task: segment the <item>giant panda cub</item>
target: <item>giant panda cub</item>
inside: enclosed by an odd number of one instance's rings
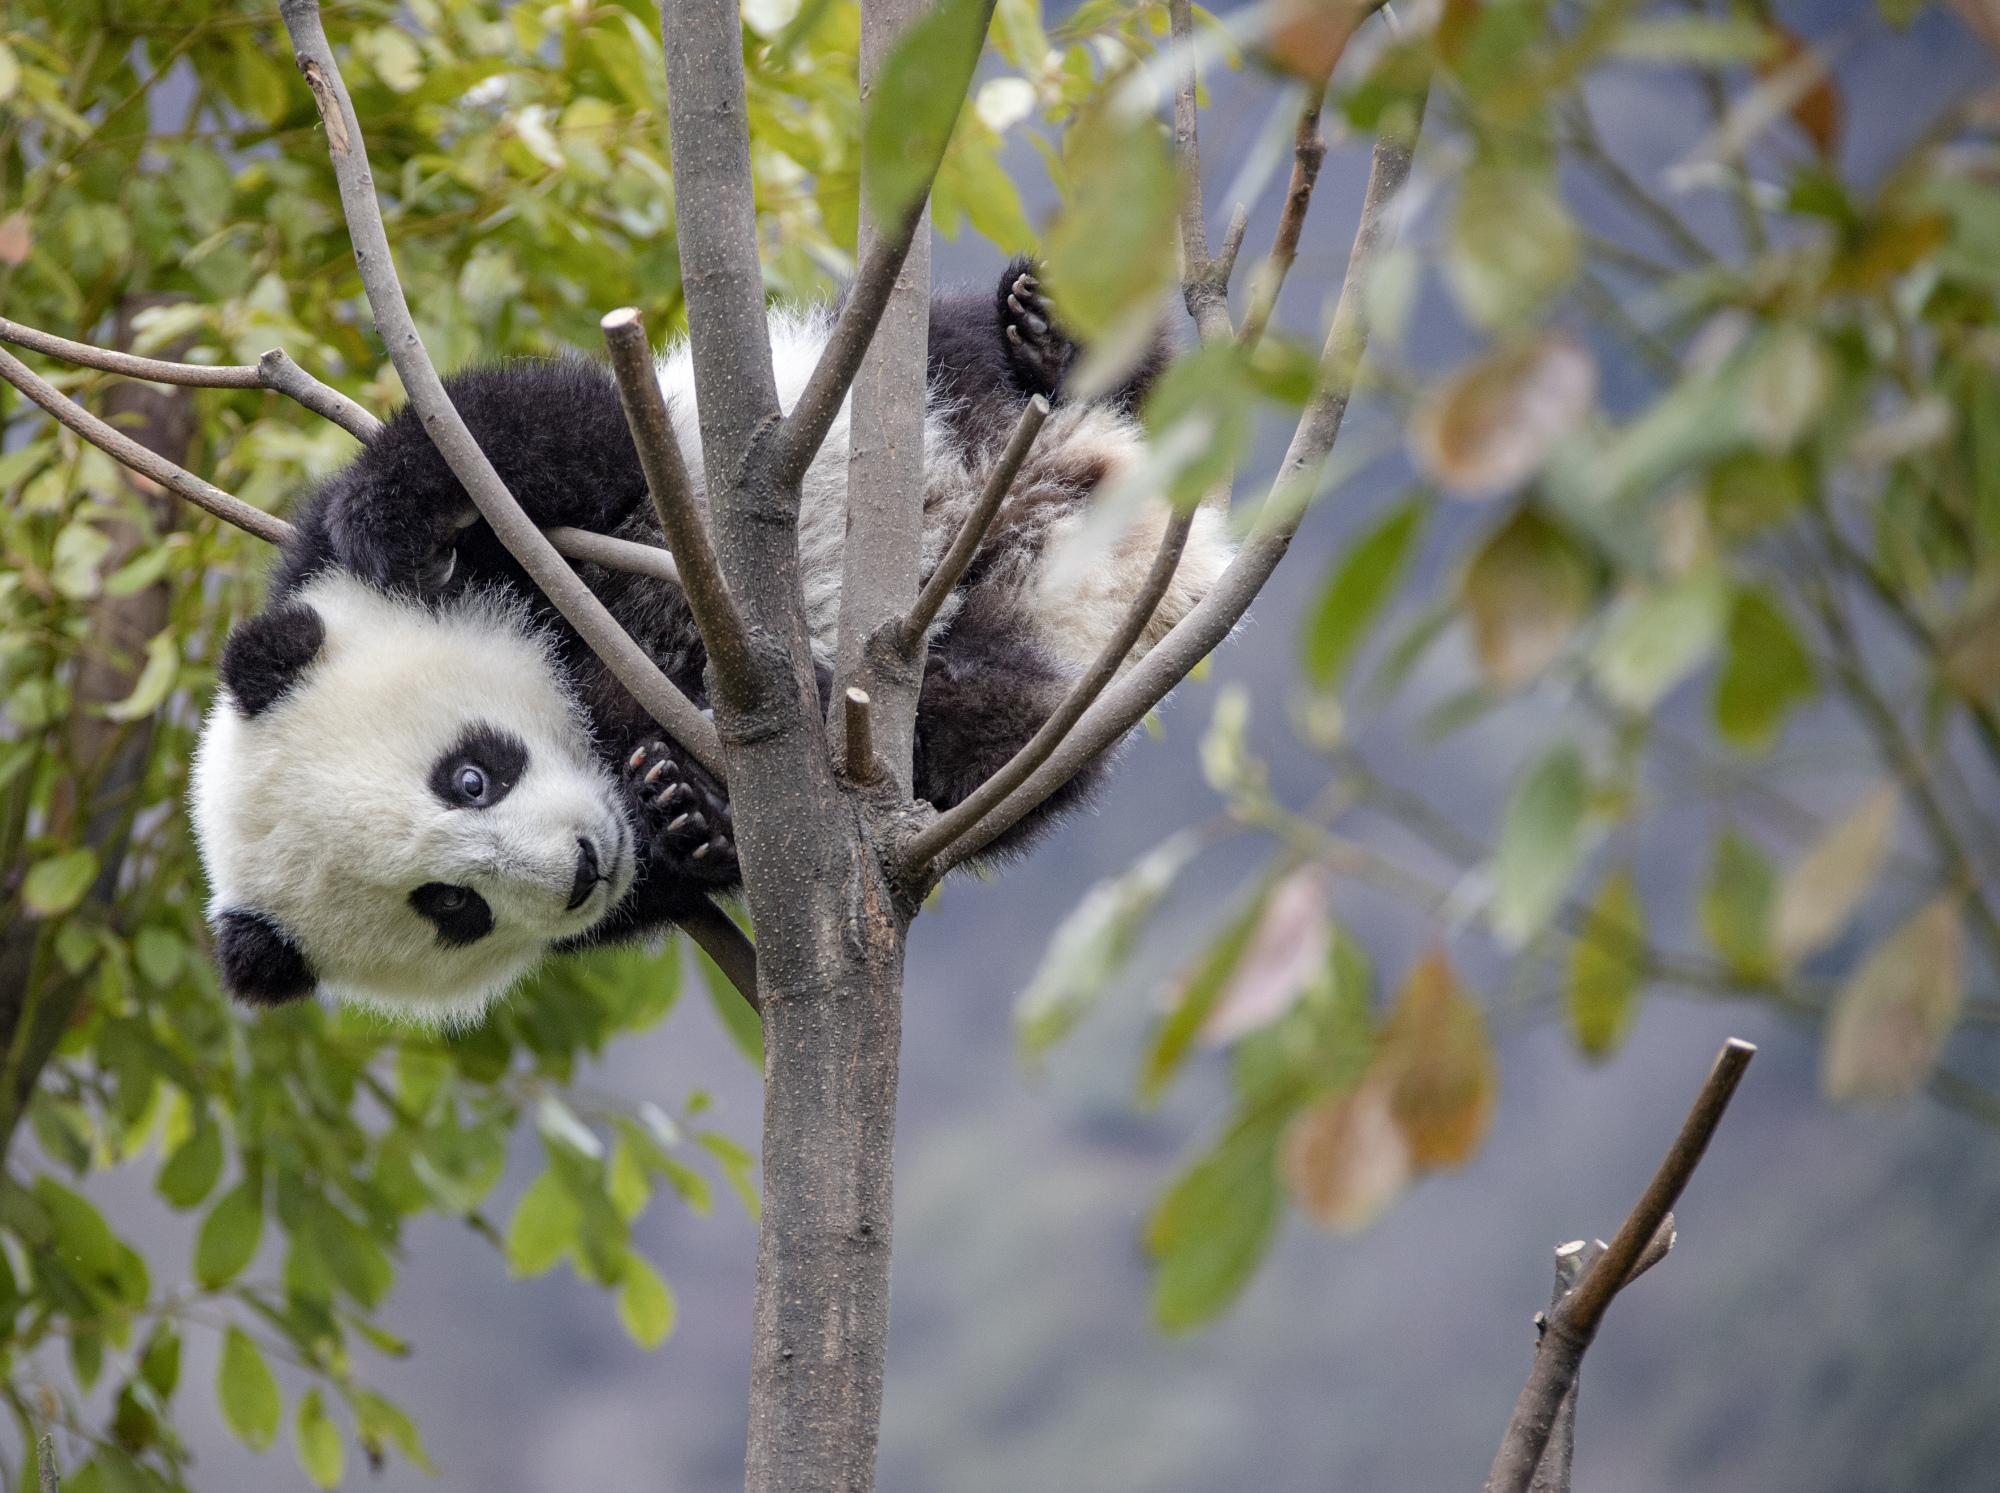
[[[504,551],[407,408],[304,507],[272,580],[267,608],[231,634],[193,772],[190,807],[212,894],[209,912],[223,984],[242,1000],[277,1004],[315,991],[428,1025],[470,1021],[549,952],[651,935],[739,883],[730,807],[721,786],[640,709]],[[915,793],[942,810],[960,801],[1031,738],[1114,631],[1151,563],[1168,511],[1154,502],[1080,575],[1049,584],[1050,559],[1083,522],[1094,490],[1132,469],[1144,442],[1133,412],[1167,357],[1163,339],[1125,385],[1094,401],[1063,400],[1061,383],[1077,349],[1056,324],[1026,261],[1014,263],[994,293],[942,292],[932,299],[924,463],[923,565],[935,566],[979,493],[1027,400],[1040,393],[1056,405],[987,538],[931,633],[916,725]],[[464,373],[446,384],[470,430],[532,521],[663,543],[611,374],[584,360],[515,363]],[[799,534],[803,602],[824,691],[832,676],[846,518],[847,414],[844,408],[803,482]],[[704,649],[683,596],[669,583],[580,563],[579,573],[679,689],[704,706]],[[1173,584],[1139,646],[1149,647],[1205,594],[1231,554],[1220,517],[1199,514]],[[833,324],[828,308],[772,313],[772,355],[785,409],[800,396]],[[690,356],[684,346],[661,359],[658,376],[698,494],[703,470]],[[1087,796],[1102,765],[1085,773],[988,852],[1014,852]]]

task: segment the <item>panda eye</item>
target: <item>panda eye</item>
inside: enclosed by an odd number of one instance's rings
[[[434,895],[432,905],[440,912],[456,911],[464,906],[467,899],[466,888],[451,886]]]
[[[487,782],[485,776],[477,767],[466,765],[457,770],[455,785],[459,795],[468,803],[478,803],[486,796]]]
[[[488,725],[477,725],[464,732],[454,744],[435,758],[427,784],[438,802],[447,810],[472,809],[485,811],[502,802],[527,773],[530,758],[527,746],[516,737]]]

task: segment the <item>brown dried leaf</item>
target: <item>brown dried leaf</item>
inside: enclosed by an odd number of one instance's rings
[[[1296,1204],[1318,1223],[1337,1232],[1350,1233],[1366,1227],[1407,1188],[1414,1174],[1410,1144],[1391,1113],[1392,1084],[1372,1075],[1350,1091],[1318,1100],[1299,1114],[1287,1130],[1281,1148],[1280,1171]]]
[[[0,261],[11,267],[18,267],[28,259],[33,249],[32,221],[26,212],[16,212],[0,220]]]
[[[1531,682],[1557,657],[1589,609],[1596,585],[1589,561],[1564,532],[1526,506],[1486,542],[1467,569],[1461,588],[1462,601],[1471,621],[1478,656],[1489,683],[1505,692]]]
[[[1272,7],[1265,52],[1274,66],[1315,84],[1327,79],[1355,31],[1377,5],[1380,0],[1278,0]]]
[[[1392,1084],[1391,1111],[1409,1144],[1412,1166],[1419,1171],[1460,1166],[1477,1152],[1489,1128],[1498,1093],[1498,1071],[1480,1007],[1464,991],[1442,950],[1432,949],[1413,967],[1385,1026],[1374,1069]]]
[[[1838,152],[1844,125],[1844,104],[1838,85],[1830,74],[1824,74],[1790,106],[1790,114],[1824,156],[1832,157]],[[1807,52],[1810,46],[1801,36],[1785,27],[1773,24],[1768,28],[1776,44],[1756,66],[1758,77],[1769,78]],[[1979,0],[1962,0],[1962,3],[1979,3]]]
[[[1893,782],[1878,786],[1851,815],[1820,837],[1787,876],[1773,910],[1770,945],[1786,971],[1837,935],[1874,879],[1891,842],[1900,800],[1899,788]]]
[[[1292,872],[1271,893],[1242,956],[1200,1030],[1200,1040],[1211,1045],[1225,1044],[1282,1018],[1311,984],[1327,971],[1332,937],[1328,903],[1334,881],[1333,872],[1320,863],[1309,863]]]
[[[1829,1023],[1822,1062],[1822,1088],[1835,1100],[1895,1100],[1909,1095],[1929,1076],[1962,1006],[1963,933],[1956,895],[1944,894],[1933,900],[1879,945],[1841,989]]]
[[[1518,486],[1538,469],[1550,450],[1590,409],[1597,389],[1597,368],[1588,350],[1568,335],[1554,334],[1482,358],[1455,371],[1429,390],[1411,419],[1410,436],[1413,455],[1420,468],[1449,493],[1467,499],[1488,498]]]
[[[2000,57],[2000,0],[1946,0],[1949,7],[1992,53]]]

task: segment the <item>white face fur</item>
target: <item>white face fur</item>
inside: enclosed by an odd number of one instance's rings
[[[319,614],[325,641],[286,691],[251,716],[224,690],[210,714],[193,769],[190,810],[212,889],[210,919],[235,911],[260,916],[297,947],[322,990],[346,1001],[427,1025],[472,1021],[537,962],[550,945],[588,931],[622,900],[635,872],[634,836],[615,782],[591,754],[585,727],[539,636],[512,603],[479,594],[435,610],[388,597],[337,571],[315,579],[291,599]]]

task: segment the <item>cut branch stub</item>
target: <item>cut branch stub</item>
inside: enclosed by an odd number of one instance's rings
[[[543,593],[644,710],[720,780],[727,774],[716,728],[663,674],[528,518],[460,418],[422,344],[394,266],[360,130],[320,21],[317,0],[281,0],[280,12],[295,49],[296,62],[311,89],[327,129],[331,157],[360,274],[377,329],[427,434],[496,535]]]
[[[870,782],[875,776],[871,722],[871,701],[868,693],[856,686],[845,690],[845,761],[847,778],[856,782]]]

